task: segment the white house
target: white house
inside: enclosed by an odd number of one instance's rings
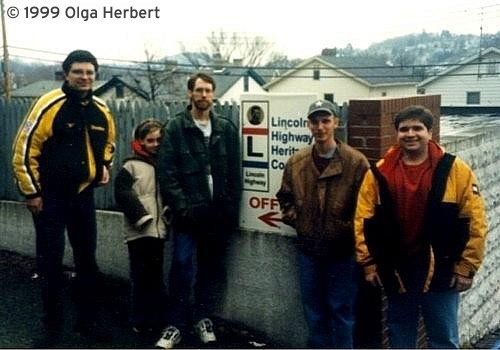
[[[387,64],[382,60],[364,57],[338,57],[326,55],[319,55],[306,60],[263,86],[271,93],[296,92],[309,93],[319,93],[326,99],[341,104],[351,99],[368,98],[384,96],[396,96],[415,95],[417,83],[422,79],[410,68],[391,66]]]
[[[418,85],[419,92],[427,94],[441,94],[441,105],[444,107],[500,107],[500,50],[496,48],[491,47],[450,67],[435,75],[424,80]]]
[[[247,68],[238,68],[228,67],[220,71],[216,71],[211,74],[215,81],[216,85],[216,91],[215,91],[217,100],[222,104],[226,102],[231,103],[233,102],[240,103],[240,95],[243,93],[254,93],[258,94],[267,92],[262,86],[266,83],[261,76],[255,72],[255,70]]]

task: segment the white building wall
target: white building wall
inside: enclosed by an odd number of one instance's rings
[[[313,80],[313,72],[314,68],[310,69],[301,69],[297,71],[269,87],[269,92],[276,93],[316,93],[323,94],[332,93],[334,96],[334,101],[340,105],[345,102],[347,102],[351,99],[365,98],[370,96],[370,88],[353,79],[342,74],[337,71],[330,69],[324,69],[326,66],[317,66],[320,70],[320,80]]]
[[[370,92],[370,97],[384,97],[382,96],[390,97],[414,96],[417,92],[416,83],[415,85],[406,85],[389,86],[372,88]]]
[[[315,64],[314,68],[301,69],[289,76],[269,87],[269,92],[278,93],[288,93],[292,92],[299,93],[318,93],[323,95],[329,93],[334,93],[334,101],[340,105],[352,99],[358,99],[380,97],[385,93],[385,96],[395,97],[411,95],[415,95],[416,91],[416,85],[399,85],[379,87],[370,87],[354,79],[328,67]],[[313,80],[313,70],[320,68],[320,80]]]
[[[443,107],[483,106],[500,106],[500,65],[497,63],[497,74],[491,75],[482,74],[479,78],[478,73],[478,65],[470,64],[453,71],[449,75],[438,78],[423,87],[425,88],[425,94],[440,94],[442,97],[441,101]],[[480,105],[467,104],[467,92],[480,92]],[[487,65],[481,65],[481,73],[486,73]],[[496,56],[496,61],[500,61],[500,57]]]

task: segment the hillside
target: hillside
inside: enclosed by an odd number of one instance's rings
[[[439,33],[429,33],[423,32],[419,34],[414,34],[388,39],[379,43],[372,44],[368,49],[357,53],[368,55],[384,56],[391,63],[395,65],[437,65],[456,62],[479,53],[479,48],[495,47],[500,48],[500,32],[493,34],[484,34],[481,39],[478,35],[467,34],[455,35],[446,30]]]
[[[357,49],[348,44],[345,48],[324,49],[342,57],[361,56],[383,58],[388,64],[407,66],[420,65],[424,67],[416,67],[424,74],[443,69],[443,64],[454,63],[479,53],[479,46],[483,49],[490,47],[500,48],[500,32],[493,34],[484,34],[482,37],[470,34],[464,35],[453,34],[446,30],[439,33],[421,33],[392,38],[373,44],[365,50]],[[42,63],[32,64],[16,60],[12,60],[11,65],[14,86],[20,86],[43,79],[54,79],[54,71],[59,70],[58,64],[46,65]],[[118,65],[103,65],[99,73],[101,79],[108,79],[117,74],[124,76],[137,75],[137,67]],[[180,65],[195,64],[210,64],[210,57],[206,54],[194,52],[167,57],[171,60],[176,60]],[[276,60],[267,64],[267,65],[284,69],[291,68],[301,60],[290,60],[284,55],[277,55],[283,62]]]

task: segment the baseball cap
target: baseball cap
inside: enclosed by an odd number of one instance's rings
[[[340,117],[340,112],[338,107],[336,104],[326,100],[317,100],[310,105],[307,117],[309,118],[313,117],[314,114],[318,112],[325,112],[329,114],[333,115],[337,117]]]

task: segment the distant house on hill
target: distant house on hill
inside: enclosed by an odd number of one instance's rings
[[[460,62],[421,82],[418,87],[420,93],[429,94],[437,94],[441,95],[441,105],[443,110],[447,113],[469,111],[473,112],[490,110],[500,112],[500,49],[491,47],[484,50],[479,54],[467,58]]]
[[[149,96],[147,92],[135,86],[134,85],[118,76],[113,76],[110,80],[106,81],[102,80],[96,80],[93,85],[94,94],[99,97],[105,99],[144,100],[149,100]],[[37,98],[50,91],[62,87],[63,81],[59,79],[61,74],[56,74],[56,78],[60,80],[43,80],[32,83],[12,91],[11,98]]]
[[[264,88],[273,93],[285,93],[296,92],[321,94],[326,99],[341,104],[351,99],[368,98],[384,96],[394,96],[415,95],[416,87],[421,78],[410,68],[391,66],[379,59],[363,57],[336,57],[332,55],[319,55],[308,59],[265,84]]]

